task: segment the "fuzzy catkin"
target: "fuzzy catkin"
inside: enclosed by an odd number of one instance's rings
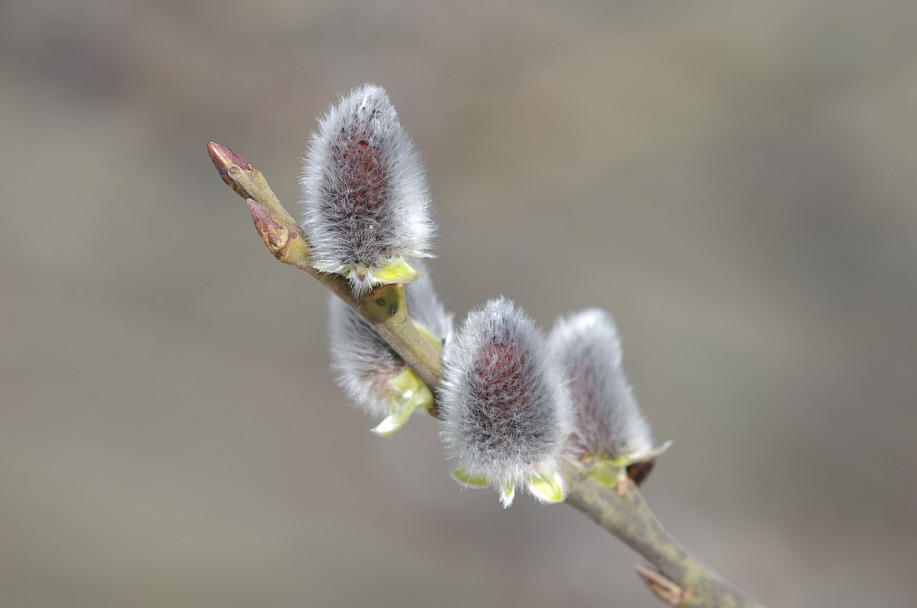
[[[549,336],[549,342],[564,369],[577,418],[577,429],[568,439],[566,453],[576,459],[594,456],[612,459],[648,452],[653,446],[651,430],[639,407],[622,369],[622,352],[618,331],[610,314],[598,309],[589,309],[559,320]]]
[[[359,266],[375,270],[388,261],[410,257],[429,257],[434,226],[429,214],[430,199],[420,160],[383,88],[367,83],[345,96],[320,119],[318,129],[312,136],[306,155],[301,181],[303,193],[303,227],[317,267],[321,271],[347,274],[356,295],[361,295],[375,284],[373,275],[352,270]]]
[[[554,467],[561,453],[565,437],[571,431],[573,420],[571,405],[559,370],[551,360],[542,335],[528,318],[509,301],[501,298],[487,303],[483,309],[469,314],[463,325],[444,353],[444,374],[439,395],[443,427],[442,434],[448,449],[461,468],[473,476],[485,477],[490,484],[520,483],[526,477]]]
[[[453,329],[453,323],[454,315],[446,311],[435,291],[427,263],[420,259],[411,259],[410,264],[420,275],[418,279],[410,283],[405,284],[405,298],[407,310],[410,318],[426,327],[435,336],[440,339],[442,345],[450,339]]]
[[[402,359],[370,325],[335,295],[331,294],[329,298],[329,334],[332,369],[339,385],[352,402],[371,415],[380,418],[390,413],[390,395],[389,382],[405,369],[406,365]],[[405,300],[409,316],[429,329],[431,333],[442,341],[446,341],[452,332],[452,315],[446,312],[436,295],[425,264],[418,260],[411,260],[412,265],[422,274],[417,280],[405,285]]]

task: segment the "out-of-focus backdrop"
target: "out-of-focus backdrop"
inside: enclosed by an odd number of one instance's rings
[[[624,339],[626,368],[659,440],[677,441],[644,488],[650,504],[677,537],[754,597],[771,606],[906,606],[917,593],[917,441],[917,5],[911,0],[660,1],[648,2],[473,0],[469,2],[6,0],[0,14],[0,605],[21,607],[480,606],[658,606],[632,572],[639,557],[568,506],[544,507],[526,497],[504,512],[493,492],[462,490],[450,480],[434,420],[420,417],[390,440],[369,434],[373,422],[348,405],[327,371],[324,289],[307,275],[277,263],[261,244],[243,202],[220,182],[204,148],[213,139],[238,150],[266,174],[283,202],[297,209],[299,159],[318,115],[349,88],[370,80],[386,87],[426,164],[439,227],[433,273],[441,296],[457,318],[501,293],[517,302],[547,330],[559,314],[595,305],[614,312]]]

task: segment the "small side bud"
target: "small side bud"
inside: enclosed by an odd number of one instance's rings
[[[544,502],[560,502],[565,498],[566,488],[559,466],[563,445],[574,424],[572,408],[560,371],[551,359],[542,335],[528,318],[509,301],[501,298],[490,302],[481,310],[470,313],[460,330],[444,351],[444,375],[439,394],[443,426],[442,435],[449,451],[460,467],[453,475],[461,482],[472,487],[495,486],[505,507],[512,503],[517,484],[525,484],[531,493]]]
[[[617,329],[611,316],[599,309],[589,309],[558,321],[549,337],[549,342],[564,370],[576,414],[576,430],[568,439],[565,452],[570,457],[593,465],[593,477],[609,485],[613,485],[623,480],[628,466],[649,461],[669,446],[654,449],[651,430],[639,407],[622,369],[622,351]],[[643,473],[648,474],[647,466],[639,467]]]
[[[405,259],[409,257],[431,257],[430,248],[434,227],[429,215],[429,196],[419,157],[414,148],[384,90],[376,85],[366,84],[354,90],[323,116],[308,148],[302,176],[304,217],[303,225],[314,259],[313,266],[320,271],[344,275],[350,280],[353,292],[358,297],[376,285],[409,282],[417,276]]]
[[[252,199],[248,199],[247,201],[253,221],[258,232],[269,251],[277,258],[281,257],[291,238],[291,232],[285,227],[276,222],[270,216],[258,202]]]
[[[355,404],[381,421],[372,431],[382,436],[389,436],[401,428],[415,410],[427,410],[433,405],[433,396],[430,390],[371,326],[336,296],[331,295],[329,301],[332,368],[341,387]],[[424,272],[418,280],[405,286],[405,297],[408,314],[420,331],[435,348],[440,349],[452,332],[452,315],[446,313],[435,294],[432,284],[423,264],[415,260],[415,266]]]

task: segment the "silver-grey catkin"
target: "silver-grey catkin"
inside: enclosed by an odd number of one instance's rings
[[[555,466],[561,454],[566,436],[572,429],[573,413],[560,371],[551,359],[542,334],[527,317],[508,300],[501,298],[487,303],[482,310],[471,312],[444,353],[444,374],[439,395],[440,411],[443,422],[442,434],[448,450],[461,469],[473,476],[482,477],[492,484],[521,483],[525,477]]]
[[[622,369],[622,351],[618,332],[612,316],[599,309],[589,309],[558,320],[549,337],[549,343],[563,366],[577,418],[577,429],[568,439],[566,453],[578,460],[588,456],[598,456],[611,459],[646,452],[653,448],[651,430],[640,409]]]
[[[331,366],[339,385],[353,403],[377,418],[382,418],[390,413],[390,395],[389,382],[405,369],[405,362],[372,327],[335,295],[330,294],[329,299],[330,322],[329,327]],[[436,294],[425,264],[419,260],[411,260],[411,264],[422,275],[415,281],[405,285],[406,306],[410,317],[423,325],[442,341],[447,340],[452,331],[453,316],[445,311]]]
[[[421,162],[384,89],[372,84],[365,84],[345,96],[320,119],[318,129],[312,136],[306,155],[301,181],[303,193],[303,225],[317,269],[349,275],[355,293],[359,296],[373,286],[373,276],[344,271],[359,265],[374,269],[390,260],[411,257],[429,257],[434,225],[430,216],[430,199]]]

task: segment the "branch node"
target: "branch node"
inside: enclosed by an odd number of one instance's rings
[[[635,569],[642,580],[656,597],[665,603],[676,608],[682,608],[690,595],[690,589],[683,589],[676,583],[656,569],[642,564],[636,564]]]

